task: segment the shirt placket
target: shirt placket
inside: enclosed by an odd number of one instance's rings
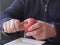
[[[48,6],[49,0],[41,0],[42,8],[41,12],[42,10],[42,16],[43,20],[42,18],[43,21],[47,21],[48,16],[47,18],[48,14],[47,15]]]

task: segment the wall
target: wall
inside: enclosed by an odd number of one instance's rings
[[[0,12],[10,6],[11,4],[14,0],[0,0]],[[2,35],[3,35],[1,32],[0,30],[0,41],[2,36],[4,38]]]
[[[5,9],[9,6],[10,6],[10,4],[15,0],[0,0],[0,11],[1,11]]]

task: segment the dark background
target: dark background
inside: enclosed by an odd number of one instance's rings
[[[15,0],[0,0],[0,11],[1,11],[5,9],[9,6],[10,6],[10,4]]]

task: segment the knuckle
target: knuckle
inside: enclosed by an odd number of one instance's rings
[[[14,19],[16,21],[20,21],[18,19]]]
[[[39,23],[37,24],[39,28],[42,27],[42,23],[37,22]]]
[[[11,21],[15,20],[13,19],[9,20]]]
[[[7,21],[6,24],[9,25],[9,21]]]
[[[37,27],[39,28],[40,27],[40,23],[37,23]]]
[[[15,23],[20,24],[20,21],[19,20],[15,20]]]

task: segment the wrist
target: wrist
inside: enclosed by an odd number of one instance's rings
[[[51,32],[51,36],[52,38],[56,38],[57,33],[56,32],[55,25],[51,24],[50,28]]]

